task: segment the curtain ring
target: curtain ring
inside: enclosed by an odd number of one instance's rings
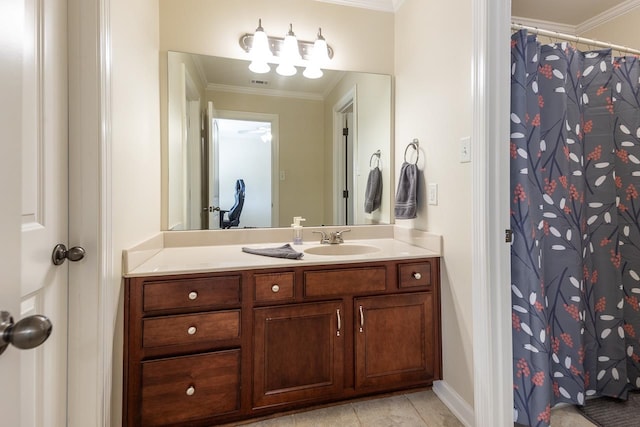
[[[417,165],[419,158],[419,143],[418,139],[414,139],[413,141],[409,143],[405,149],[404,156],[404,161],[407,162],[407,152],[411,146],[416,152],[416,159],[414,165]]]

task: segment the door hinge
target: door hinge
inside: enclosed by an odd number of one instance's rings
[[[349,191],[347,190],[343,190],[343,198],[348,198],[349,196]]]
[[[349,134],[349,128],[345,127],[344,129],[343,127],[343,136],[348,136]]]
[[[513,239],[513,231],[510,229],[505,229],[505,242],[507,243],[511,243]]]

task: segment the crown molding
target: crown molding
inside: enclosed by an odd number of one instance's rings
[[[526,18],[524,17],[512,16],[511,22],[514,23],[546,30],[573,35],[577,35],[577,26],[565,24],[549,21]]]
[[[627,0],[583,22],[576,26],[576,34],[582,34],[597,27],[607,23],[627,13],[640,6],[640,0]]]
[[[235,86],[209,83],[206,88],[207,91],[217,91],[250,95],[256,95],[278,97],[295,98],[303,100],[320,101],[324,100],[323,96],[318,94],[305,92],[298,92],[272,89],[258,88]]]
[[[398,8],[404,0],[314,0],[325,3],[329,3],[346,6],[368,9],[377,11],[390,12],[394,12],[397,10],[396,3]]]

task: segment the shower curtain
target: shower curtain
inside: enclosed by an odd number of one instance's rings
[[[549,426],[551,407],[560,402],[583,405],[588,396],[609,396],[625,399],[628,391],[640,387],[640,65],[635,56],[612,58],[610,50],[580,52],[566,43],[542,45],[523,29],[512,36],[511,127],[511,226],[514,238],[511,249],[514,421],[528,426]]]

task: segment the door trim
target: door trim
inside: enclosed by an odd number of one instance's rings
[[[504,230],[510,228],[509,211],[509,150],[505,147],[509,137],[508,119],[509,107],[509,43],[511,11],[511,0],[475,0],[472,7],[473,19],[473,138],[477,147],[473,168],[473,214],[472,265],[473,289],[474,408],[476,426],[504,426],[513,424],[513,412],[510,280],[510,246],[503,241]]]
[[[111,187],[112,178],[111,143],[111,45],[110,0],[68,0],[69,50],[69,81],[76,82],[69,86],[69,204],[69,240],[84,247],[89,255],[84,261],[69,269],[69,294],[68,421],[68,427],[111,425],[111,410],[113,361],[113,342],[117,316],[118,286],[114,286],[111,279],[120,277],[120,271],[114,271],[112,233],[112,210]]]
[[[353,123],[349,125],[353,131],[352,139],[357,142],[357,87],[354,85],[335,103],[332,109],[333,115],[333,129],[332,152],[333,163],[332,164],[333,178],[332,187],[333,189],[331,202],[333,206],[332,212],[333,216],[333,224],[341,224],[344,217],[344,207],[342,191],[344,190],[344,185],[345,179],[343,141],[344,141],[343,130],[344,125],[342,118],[343,111],[352,104],[353,108]]]

